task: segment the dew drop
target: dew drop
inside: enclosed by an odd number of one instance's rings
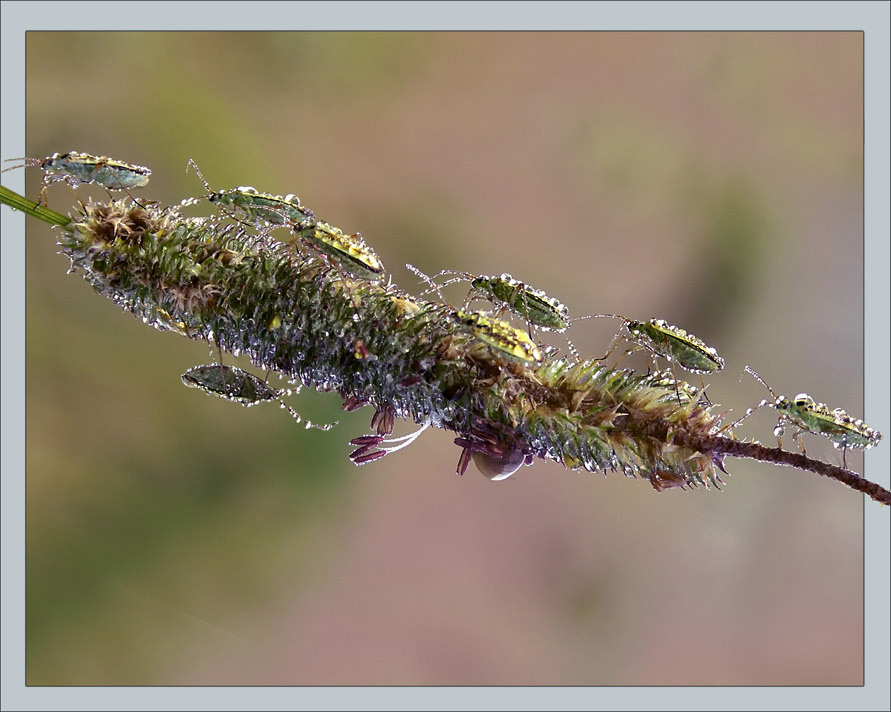
[[[473,452],[471,456],[477,468],[484,476],[493,481],[499,481],[507,478],[517,471],[524,463],[526,458],[523,452],[517,449],[513,449],[499,457],[493,457],[484,453],[478,452]]]

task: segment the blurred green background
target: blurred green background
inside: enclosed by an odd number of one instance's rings
[[[71,276],[48,227],[27,222],[27,683],[33,685],[255,684],[564,685],[857,685],[863,681],[861,496],[815,475],[732,460],[726,490],[656,493],[646,482],[570,471],[541,460],[502,483],[453,474],[459,451],[446,431],[427,432],[410,448],[358,470],[347,461],[348,439],[367,432],[370,410],[342,414],[336,396],[305,391],[292,404],[315,421],[341,420],[332,432],[305,431],[274,406],[244,409],[181,386],[180,373],[214,359],[205,345],[147,328]],[[294,192],[321,217],[350,232],[361,230],[400,286],[421,292],[405,261],[431,273],[447,268],[490,274],[506,271],[557,296],[578,315],[599,311],[666,319],[702,337],[727,359],[727,370],[710,380],[709,397],[738,414],[767,395],[759,384],[739,376],[748,363],[786,396],[802,392],[862,416],[862,34],[853,33],[28,33],[27,153],[34,157],[74,149],[151,166],[151,184],[138,195],[171,204],[204,191],[185,163],[192,156],[214,189],[245,185],[280,194]],[[583,355],[601,356],[618,326],[609,320],[579,322],[568,334]],[[739,431],[769,444],[775,416],[765,408]],[[840,452],[807,435],[808,454],[840,463]],[[66,212],[74,197],[60,184],[49,191],[50,206]],[[39,191],[39,171],[29,170],[28,195]],[[849,453],[848,463],[862,473],[862,456]],[[626,364],[646,369],[647,359],[635,354]]]

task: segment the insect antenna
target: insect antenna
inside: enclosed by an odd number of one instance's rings
[[[209,199],[213,196],[218,194],[211,189],[193,158],[189,158],[187,164],[185,173],[188,173],[190,166],[202,182],[204,187],[207,191],[208,195],[184,199],[180,203],[181,206],[186,207],[196,204],[203,198]],[[226,209],[223,205],[217,204],[218,210],[231,219],[245,227],[252,228],[257,227],[257,225],[247,222],[231,211]],[[263,232],[271,232],[270,228]],[[282,218],[286,217],[282,212]]]
[[[190,157],[188,160],[186,168],[186,173],[188,173],[190,167],[194,169],[195,172],[203,184],[208,193],[212,193],[213,192],[208,183],[201,172],[195,161]]]
[[[764,398],[758,406],[753,408],[749,408],[743,416],[723,427],[718,431],[718,435],[739,425],[751,416],[756,411],[766,406],[775,406],[780,399],[773,390],[763,379],[763,378],[747,365],[743,371],[743,375],[747,372],[759,381],[770,392],[774,399],[773,403]],[[738,382],[742,381],[742,374]]]
[[[773,390],[760,375],[747,365],[744,370],[751,375],[768,390],[773,397],[775,402],[780,400],[780,399]],[[738,380],[742,381],[742,377]]]
[[[43,163],[45,159],[42,159],[30,157],[16,157],[14,158],[4,159],[3,162],[24,161],[23,165],[11,166],[0,170],[0,173],[2,173],[26,167],[34,167],[39,166]]]
[[[470,281],[474,279],[474,275],[464,272],[445,269],[433,276],[434,279],[439,276],[448,274],[453,275],[457,275],[453,278],[445,281],[438,286],[443,287],[462,281]]]
[[[37,203],[42,204],[48,207],[48,201],[46,196],[46,192],[50,184],[59,180],[64,180],[83,209],[84,205],[68,180],[60,177],[53,180],[49,178],[49,174],[45,172],[41,181],[41,189],[39,194]],[[25,161],[21,165],[11,166],[0,170],[1,173],[27,167],[44,167],[49,159],[47,158],[42,159],[31,157],[17,157],[15,158],[4,159],[4,162],[19,161]]]
[[[607,313],[596,313],[572,318],[571,321],[578,321],[585,320],[593,318],[610,318],[619,319],[627,323],[631,320],[623,316],[615,314]]]
[[[405,267],[430,285],[431,289],[437,293],[442,301],[453,310],[455,310],[455,308],[444,296],[441,291],[440,286],[435,283],[431,278],[416,267],[407,262]],[[427,290],[426,294],[431,290]]]
[[[598,313],[572,318],[572,322],[596,318],[612,318],[622,320],[626,324],[630,322],[629,319],[620,315],[608,313]],[[601,361],[606,360],[621,342],[621,334],[622,326],[613,337],[611,341],[608,349],[604,356],[594,360]]]
[[[181,201],[181,206],[187,206],[195,204],[202,198],[210,198],[214,193],[209,184],[206,180],[193,158],[189,157],[185,171],[188,174],[190,166],[192,168],[201,181],[208,195],[195,198],[188,198]],[[227,216],[245,226],[250,227],[251,225],[243,221],[237,216],[220,206],[216,206]]]

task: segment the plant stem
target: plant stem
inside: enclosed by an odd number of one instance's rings
[[[831,478],[841,482],[851,488],[866,494],[876,501],[891,506],[891,492],[851,471],[834,465],[810,458],[802,454],[785,451],[778,447],[768,448],[757,442],[746,442],[718,436],[710,442],[685,442],[689,447],[705,449],[739,458],[747,458],[800,469]]]
[[[0,203],[5,204],[52,225],[65,226],[71,222],[71,218],[68,217],[41,205],[11,190],[4,186],[0,185]]]
[[[397,416],[457,432],[461,471],[472,454],[492,471],[539,457],[556,461],[569,468],[618,472],[648,480],[658,491],[672,487],[719,485],[725,456],[754,459],[794,467],[832,478],[885,504],[891,504],[891,492],[847,470],[791,452],[739,440],[721,428],[721,420],[690,386],[682,389],[660,377],[607,368],[595,360],[574,362],[547,352],[541,362],[514,358],[496,342],[485,342],[447,307],[415,297],[393,286],[351,276],[313,255],[221,220],[184,217],[174,209],[140,206],[123,200],[81,206],[81,215],[69,219],[3,188],[0,201],[61,228],[59,242],[72,264],[97,290],[159,330],[171,330],[235,354],[246,354],[256,366],[321,390],[339,392],[347,409],[370,403],[381,436]]]

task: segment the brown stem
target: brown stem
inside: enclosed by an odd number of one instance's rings
[[[709,452],[718,457],[729,456],[753,459],[796,468],[808,471],[837,480],[851,488],[866,494],[876,501],[891,506],[891,492],[878,484],[870,481],[853,472],[834,465],[810,458],[802,454],[786,451],[779,448],[768,448],[756,442],[744,442],[720,436],[708,437],[692,437],[680,432],[675,434],[674,440],[679,444],[704,452]]]

